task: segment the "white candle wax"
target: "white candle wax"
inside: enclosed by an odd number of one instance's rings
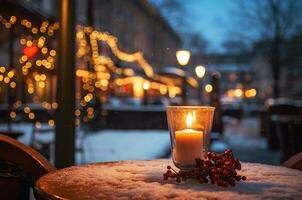
[[[195,164],[195,159],[198,158],[202,158],[203,138],[203,131],[198,131],[191,129],[184,129],[186,130],[176,131],[175,134],[175,160],[180,164],[190,165]]]

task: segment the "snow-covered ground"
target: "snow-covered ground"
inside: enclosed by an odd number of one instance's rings
[[[76,143],[78,147],[81,143],[80,138],[83,138],[84,155],[80,153],[76,154],[77,163],[88,163],[123,160],[143,160],[159,158],[166,154],[170,147],[170,140],[168,131],[158,130],[107,130],[90,133],[85,133],[79,130],[77,133],[77,139]],[[32,124],[26,123],[13,125],[13,131],[21,131],[25,134],[18,140],[28,145],[30,144],[30,140],[33,128]],[[38,140],[51,141],[55,138],[54,137],[53,131],[48,133],[44,133],[37,136]],[[0,124],[0,130],[7,130],[7,126],[4,124]],[[45,125],[41,128],[47,128]]]
[[[118,160],[142,160],[158,158],[163,156],[170,147],[170,140],[169,136],[168,131],[152,130],[106,130],[91,134],[87,135],[85,141],[87,160],[89,162],[109,161]]]

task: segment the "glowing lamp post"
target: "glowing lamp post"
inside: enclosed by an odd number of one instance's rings
[[[150,83],[149,82],[145,82],[143,85],[144,90],[148,90],[150,87]]]
[[[208,93],[211,93],[213,90],[213,86],[211,84],[207,84],[205,87],[205,91]]]
[[[179,64],[179,65],[184,66],[186,66],[188,64],[191,54],[189,50],[178,50],[176,53],[176,57]],[[182,88],[182,94],[183,104],[186,104],[187,102],[187,96],[186,94],[187,90],[187,86],[186,73],[183,78],[182,85],[183,83]]]
[[[182,66],[184,66],[188,64],[191,54],[190,51],[186,50],[179,50],[176,52],[176,56],[178,63]]]
[[[148,91],[150,87],[150,83],[149,82],[144,82],[143,84],[144,94],[144,98],[143,101],[144,99],[143,103],[145,104],[148,104]]]
[[[202,78],[203,78],[206,72],[206,70],[204,66],[198,65],[200,66],[196,66],[195,71],[197,77],[201,79]]]
[[[200,79],[198,80],[200,92],[200,102],[202,105],[203,101],[203,92],[202,85],[202,81],[201,79],[205,76],[206,70],[206,68],[204,66],[200,65],[199,65],[195,67],[195,70],[196,76]]]

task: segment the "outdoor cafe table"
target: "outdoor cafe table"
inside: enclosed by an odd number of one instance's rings
[[[242,163],[242,169],[239,174],[247,176],[247,180],[238,182],[235,187],[225,188],[209,184],[202,184],[192,181],[177,183],[171,180],[167,181],[163,181],[163,174],[166,170],[166,165],[173,165],[170,160],[160,159],[162,160],[140,161],[127,161],[91,164],[67,168],[50,173],[42,177],[37,181],[36,186],[38,193],[46,199],[72,199],[76,200],[97,199],[230,199],[234,200],[241,199],[302,199],[302,171],[295,170],[278,166],[274,166],[252,163]]]

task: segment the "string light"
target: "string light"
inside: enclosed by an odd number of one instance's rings
[[[256,89],[252,88],[254,89],[250,89],[245,91],[245,95],[247,98],[251,98],[256,96],[257,94],[257,93]]]
[[[11,113],[10,111],[10,117],[14,119],[15,117],[16,119],[16,112],[12,111]]]
[[[175,86],[174,79],[161,76],[154,74],[152,67],[145,61],[141,52],[130,54],[123,52],[118,48],[117,41],[118,39],[106,32],[101,32],[97,31],[92,28],[78,26],[76,36],[78,46],[77,57],[89,62],[94,63],[94,71],[91,71],[80,69],[76,71],[76,76],[82,79],[83,84],[82,86],[83,90],[93,94],[94,88],[98,88],[105,92],[110,88],[121,87],[125,87],[128,85],[132,85],[134,97],[142,98],[142,90],[147,87],[145,82],[150,82],[150,89],[157,90],[159,95],[165,95],[169,89],[170,90],[170,94],[173,98],[181,93],[181,89],[179,87]],[[115,56],[122,61],[129,62],[136,62],[144,71],[147,77],[152,77],[152,82],[141,77],[135,76],[135,72],[131,69],[127,68],[123,69],[116,67],[111,58],[99,53],[99,41],[101,41],[108,45]],[[113,85],[109,83],[110,71],[118,75],[123,75],[127,77],[114,78],[112,81]],[[198,87],[198,82],[189,76],[188,81],[191,86]],[[81,102],[80,105],[84,105],[92,99],[86,95]],[[108,74],[108,78],[104,77],[104,74]],[[100,98],[106,99],[102,95]],[[90,40],[86,41],[88,37]],[[91,52],[92,57],[89,56]]]
[[[56,51],[53,49],[48,49],[47,45],[51,40],[50,36],[54,35],[55,31],[59,28],[59,23],[51,23],[48,21],[43,21],[39,27],[35,26],[33,23],[26,19],[22,19],[18,20],[16,16],[12,16],[9,18],[5,18],[0,15],[0,22],[8,29],[18,22],[27,30],[28,35],[22,35],[20,39],[20,45],[22,45],[24,50],[19,59],[19,63],[21,64],[22,75],[26,76],[26,80],[27,92],[31,95],[35,93],[36,86],[42,89],[46,87],[47,81],[46,82],[47,77],[46,74],[39,74],[35,72],[35,68],[32,70],[29,70],[34,67],[43,67],[48,70],[53,70],[56,60]],[[13,70],[7,71],[5,67],[1,65],[0,70],[0,80],[7,84],[9,84],[10,88],[16,88],[17,84],[16,81],[13,80],[16,72]],[[31,111],[30,105],[24,106],[24,113],[28,114],[28,119],[35,119],[36,115],[33,111]],[[43,104],[41,105],[46,109],[56,109],[59,105],[56,102]],[[13,108],[18,109],[22,104],[21,100],[17,100],[14,104]],[[39,100],[36,95],[32,97],[34,102],[40,101]],[[10,117],[14,117],[15,111],[10,112]],[[40,51],[39,57],[34,56]],[[36,126],[39,126],[40,122],[36,122]],[[50,120],[50,125],[52,124]],[[33,82],[36,81],[37,83]]]
[[[28,115],[29,119],[34,119],[35,118],[35,114],[32,112],[31,111]]]
[[[38,129],[42,127],[42,123],[38,121],[35,123],[35,127],[38,128]]]
[[[48,120],[48,125],[50,126],[54,126],[55,125],[55,121],[53,119],[49,119],[51,120]]]
[[[243,93],[242,89],[238,88],[236,89],[235,89],[234,93],[236,98],[237,96],[238,98],[242,97]]]
[[[99,97],[102,103],[108,101],[108,93],[109,89],[116,89],[116,87],[124,87],[136,83],[140,83],[136,86],[142,90],[147,88],[156,91],[161,95],[169,94],[169,97],[173,98],[177,95],[181,94],[181,89],[175,83],[173,79],[155,74],[151,65],[146,60],[142,52],[127,53],[121,50],[118,46],[118,39],[107,32],[96,31],[91,27],[87,27],[77,26],[76,39],[78,46],[76,54],[79,59],[83,59],[84,63],[91,63],[93,67],[92,71],[81,69],[76,70],[76,76],[80,78],[82,82],[82,87],[84,91],[83,99],[79,98],[81,107],[86,107],[89,102],[95,97]],[[20,68],[24,77],[25,77],[28,94],[32,95],[34,102],[40,102],[36,93],[47,87],[48,82],[46,74],[34,72],[38,69],[53,70],[55,67],[57,53],[55,49],[47,46],[51,41],[51,38],[59,28],[59,22],[52,23],[45,21],[38,26],[26,19],[18,19],[14,16],[7,18],[0,16],[0,22],[8,29],[18,22],[22,26],[28,31],[28,35],[22,35],[19,41],[23,48],[31,52],[32,54],[23,53],[19,58]],[[100,42],[109,46],[111,51],[115,57],[122,61],[129,63],[135,63],[142,68],[147,78],[137,76],[134,70],[130,68],[119,68],[112,59],[104,54],[100,54],[99,47]],[[15,71],[7,71],[5,67],[1,65],[0,70],[0,80],[7,84],[12,88],[16,88],[17,84],[13,79],[15,76]],[[82,120],[86,121],[95,117],[95,111],[90,107],[86,111],[87,113]],[[51,103],[47,102],[43,102],[42,105],[47,110],[59,108],[56,102]],[[29,105],[24,107],[24,111],[31,120],[36,117]],[[188,78],[189,84],[194,87],[198,85],[195,79]],[[77,117],[81,116],[81,112],[79,109],[75,114]],[[16,101],[20,103],[13,108],[17,108],[22,105],[21,101]],[[48,125],[54,124],[49,119]]]

